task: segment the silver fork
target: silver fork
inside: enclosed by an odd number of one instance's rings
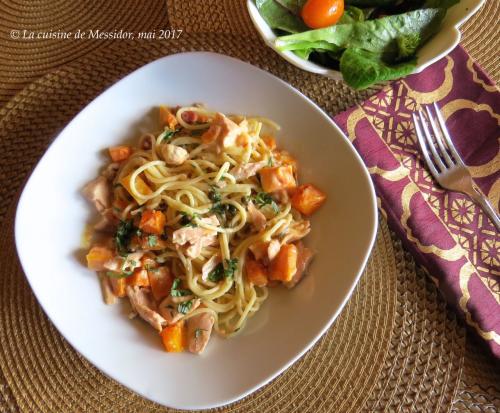
[[[500,218],[489,201],[478,188],[473,181],[470,173],[457,151],[451,139],[440,111],[436,103],[434,103],[434,116],[429,106],[425,107],[427,116],[420,110],[412,114],[417,137],[425,160],[429,169],[436,180],[443,188],[463,193],[467,195],[480,205],[483,210],[490,218],[493,222],[496,228],[500,231]]]

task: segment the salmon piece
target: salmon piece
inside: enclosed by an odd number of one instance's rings
[[[275,280],[285,282],[291,281],[297,270],[297,260],[298,252],[297,247],[293,244],[286,244],[282,245],[279,252],[270,265],[270,273],[269,280]]]
[[[221,113],[217,113],[214,118],[208,130],[201,137],[203,143],[214,145],[216,153],[220,153],[225,148],[235,146],[238,136],[249,131],[245,120],[240,123],[240,126]]]
[[[212,230],[200,227],[184,227],[174,231],[172,238],[173,243],[182,246],[188,244],[186,251],[187,255],[192,258],[196,258],[200,254],[203,247],[215,244],[217,241],[217,232]],[[198,222],[214,226],[219,226],[220,222],[214,214],[208,217],[199,219]]]
[[[142,252],[137,252],[129,254],[124,258],[120,256],[115,256],[111,259],[104,263],[103,268],[104,269],[112,272],[121,273],[125,271],[133,271],[137,268],[141,266],[141,259],[144,253]]]
[[[287,243],[291,243],[299,240],[303,238],[308,235],[311,229],[310,221],[306,220],[301,220],[303,221],[298,221],[294,222],[288,227],[287,232],[282,241],[283,244]]]
[[[187,348],[192,353],[199,354],[203,352],[210,338],[212,329],[215,321],[213,314],[207,313],[203,313],[192,317],[187,320],[187,330],[186,334],[187,338]]]
[[[273,260],[278,253],[281,247],[281,243],[276,239],[272,239],[270,242],[266,242],[262,241],[255,243],[249,246],[250,251],[252,252],[256,260],[261,261],[266,264]]]
[[[113,162],[109,164],[105,167],[105,168],[101,173],[101,175],[105,177],[110,182],[114,180],[118,171],[120,167],[120,163],[118,162]]]
[[[313,251],[302,244],[302,242],[297,242],[297,270],[295,274],[289,282],[285,282],[284,285],[288,288],[292,288],[302,279],[305,274],[310,263],[314,255]]]
[[[290,153],[284,150],[280,150],[282,151],[275,151],[273,155],[276,162],[282,165],[287,166],[291,166],[294,174],[295,173],[296,173],[298,168],[297,161]]]
[[[135,286],[126,286],[126,293],[130,300],[132,306],[139,316],[160,332],[162,331],[163,327],[166,323],[166,320],[156,311],[156,307],[152,298],[146,289]]]
[[[255,206],[252,201],[249,201],[247,206],[248,216],[250,222],[255,230],[259,232],[260,231],[264,228],[265,228],[267,220],[264,214],[256,207]]]
[[[244,180],[256,175],[259,170],[266,166],[267,162],[263,161],[261,162],[257,162],[242,164],[235,167],[230,170],[230,172],[235,178],[238,181]]]
[[[83,194],[88,200],[94,204],[98,212],[102,213],[106,210],[111,207],[111,188],[109,182],[104,176],[100,176],[87,184],[83,189]]]
[[[298,187],[295,191],[291,199],[292,205],[296,210],[305,215],[308,216],[312,214],[323,205],[326,200],[326,194],[313,185],[311,184],[306,184]]]
[[[187,150],[179,146],[171,144],[163,144],[161,147],[161,153],[166,163],[170,165],[176,166],[181,165],[189,158],[189,154]]]
[[[287,166],[269,167],[262,168],[259,173],[264,191],[269,193],[283,189],[288,189],[296,187],[296,184],[293,172],[292,166],[288,165]]]
[[[169,295],[160,303],[159,308],[160,313],[166,321],[167,325],[171,325],[176,323],[186,315],[198,308],[201,303],[201,300],[193,295],[184,296],[178,297],[173,297]],[[179,304],[186,303],[190,301],[191,303],[190,309],[185,312],[178,312]]]
[[[219,254],[215,254],[207,261],[206,261],[202,267],[202,280],[206,281],[208,280],[208,276],[215,268],[221,261]]]

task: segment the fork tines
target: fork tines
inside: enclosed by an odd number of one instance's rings
[[[417,137],[425,160],[428,165],[431,172],[436,178],[441,173],[454,166],[465,166],[454,146],[452,142],[441,113],[436,103],[433,104],[433,111],[430,106],[425,106],[425,112],[420,110],[412,114]]]

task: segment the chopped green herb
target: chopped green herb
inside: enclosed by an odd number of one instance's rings
[[[270,156],[268,159],[268,166],[271,167],[274,165],[274,160],[273,156]]]
[[[213,282],[218,282],[225,278],[234,278],[234,273],[237,269],[238,259],[234,258],[236,259],[225,260],[226,268],[225,269],[223,263],[219,263],[208,275],[208,279]]]
[[[212,188],[209,193],[209,195],[208,195],[210,200],[215,203],[219,203],[220,202],[222,198],[220,193],[219,192],[216,187],[212,186]]]
[[[196,328],[194,332],[194,336],[196,340],[201,336],[203,331],[207,331],[206,329]]]
[[[175,133],[175,131],[167,128],[161,135],[160,140],[160,144],[162,141],[166,141],[172,138]]]
[[[125,271],[121,273],[119,273],[108,271],[107,273],[106,271],[106,276],[119,279],[121,278],[125,278],[133,274],[133,272],[131,271]]]
[[[147,239],[148,246],[151,247],[155,247],[157,245],[158,241],[157,236],[155,235],[149,235]]]
[[[183,211],[180,212],[182,216],[179,222],[183,226],[197,227],[198,226],[194,220],[196,217],[197,219],[197,214],[190,215],[186,213]]]
[[[275,213],[278,213],[280,210],[278,206],[274,200],[269,193],[263,192],[259,192],[259,193],[249,198],[260,208],[266,205],[270,205]]]
[[[189,300],[178,304],[177,309],[178,312],[182,314],[187,314],[191,309],[193,304],[193,300]]]
[[[230,204],[215,203],[212,207],[210,211],[210,212],[214,213],[223,219],[230,219],[234,216],[236,212],[236,208],[234,205]]]
[[[174,297],[180,297],[190,295],[193,293],[189,290],[185,289],[179,289],[179,288],[181,281],[179,278],[176,278],[173,283],[171,289],[171,296]]]
[[[120,221],[117,227],[117,230],[115,236],[115,241],[119,254],[123,256],[127,254],[129,250],[129,244],[135,230],[132,220],[128,220],[126,221]]]

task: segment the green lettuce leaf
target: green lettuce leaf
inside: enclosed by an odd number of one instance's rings
[[[394,65],[389,65],[382,61],[378,54],[357,48],[348,48],[342,55],[340,62],[340,70],[346,83],[354,89],[363,89],[377,82],[396,79],[407,75],[413,72],[416,66],[416,59]]]
[[[308,0],[275,0],[284,7],[291,11],[294,15],[299,15],[302,8],[306,2]]]
[[[307,31],[277,38],[275,44],[279,50],[293,50],[302,49],[305,42],[312,42],[325,41],[341,48],[357,48],[380,54],[382,59],[388,62],[394,62],[398,57],[400,48],[397,39],[401,37],[418,35],[418,47],[438,30],[445,13],[445,9],[420,9],[411,12],[350,24],[340,24],[321,29]]]
[[[299,33],[308,30],[308,27],[303,23],[302,19],[283,6],[275,0],[255,0],[256,6],[259,12],[271,29],[278,29],[290,33]]]
[[[346,24],[364,21],[365,19],[365,15],[363,11],[363,10],[353,6],[347,6],[344,11],[343,15],[342,16],[337,24]]]
[[[346,4],[349,5],[357,6],[362,7],[368,7],[385,6],[391,4],[396,3],[397,0],[346,0]]]

